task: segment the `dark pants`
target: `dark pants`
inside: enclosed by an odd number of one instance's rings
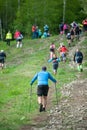
[[[10,47],[10,41],[12,40],[8,39],[6,41],[8,46],[9,45]]]

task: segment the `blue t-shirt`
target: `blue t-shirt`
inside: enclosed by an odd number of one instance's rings
[[[35,80],[38,80],[38,85],[48,85],[48,81],[49,79],[55,83],[56,83],[56,79],[54,79],[50,73],[45,71],[40,71],[42,72],[37,73],[33,78],[31,82],[33,84]]]

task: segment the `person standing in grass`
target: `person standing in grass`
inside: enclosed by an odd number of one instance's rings
[[[83,58],[83,53],[78,49],[77,49],[74,55],[74,62],[78,63],[77,64],[77,67],[78,71],[82,72],[83,70],[82,64]]]
[[[53,78],[51,74],[48,72],[47,71],[47,67],[45,66],[43,66],[41,71],[36,74],[35,75],[32,80],[31,79],[30,85],[34,85],[32,84],[36,81],[34,80],[38,80],[37,94],[38,96],[38,102],[40,106],[39,108],[39,112],[46,111],[47,102],[47,98],[49,89],[48,81],[49,79],[56,84],[56,82],[57,82],[55,78]]]

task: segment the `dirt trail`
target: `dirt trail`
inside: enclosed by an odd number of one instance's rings
[[[61,88],[62,98],[58,106],[53,107],[50,111],[50,114],[44,113],[46,114],[42,114],[36,117],[35,121],[36,123],[31,126],[25,126],[20,130],[87,130],[87,79],[81,80],[77,79],[79,80],[73,81],[70,84],[63,86],[62,90]],[[45,124],[45,126],[42,125]]]
[[[46,112],[42,112],[37,114],[33,119],[32,117],[33,123],[30,125],[25,125],[19,130],[37,130],[42,129],[43,126],[46,125],[47,125],[48,115],[49,115],[50,107],[51,109],[53,105],[52,100],[53,102],[53,94],[51,94],[55,91],[55,87],[54,86],[50,86],[49,91],[48,97],[47,110]],[[39,128],[40,126],[41,128]]]

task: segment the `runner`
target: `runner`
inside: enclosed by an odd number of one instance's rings
[[[79,40],[80,36],[80,29],[78,23],[75,29],[75,34],[76,40]]]
[[[0,66],[3,70],[5,61],[6,55],[6,54],[3,49],[2,51],[1,49],[0,54]]]
[[[47,98],[49,89],[48,80],[49,78],[52,82],[56,83],[57,82],[56,79],[54,79],[50,73],[45,70],[47,70],[46,66],[43,66],[42,69],[42,71],[38,72],[33,78],[31,81],[30,85],[31,85],[36,81],[34,80],[38,80],[38,85],[37,90],[38,100],[39,106],[40,104],[39,112],[46,111],[47,102]]]
[[[22,43],[23,35],[21,33],[18,38],[17,36],[17,43],[16,47],[19,48],[20,47],[21,48],[22,47]]]
[[[53,42],[50,46],[50,60],[53,56],[53,53],[55,53],[55,44]]]
[[[57,70],[59,65],[60,60],[61,59],[57,57],[56,54],[55,55],[54,53],[52,58],[47,61],[50,62],[52,61],[53,63],[53,71],[55,75],[57,74]]]
[[[71,28],[70,32],[71,36],[71,42],[73,42],[75,37],[75,28]]]
[[[21,49],[22,45],[22,42],[23,36],[20,31],[16,30],[16,32],[14,34],[14,38],[15,38],[17,43],[16,47],[18,48],[19,46]]]
[[[60,43],[60,47],[57,49],[60,53],[60,57],[62,58],[62,61],[66,62],[66,57],[68,50],[63,43]]]
[[[69,31],[66,36],[68,43],[69,48],[71,45],[71,33]]]
[[[83,55],[81,51],[78,49],[77,49],[74,55],[74,62],[78,63],[77,64],[77,67],[78,71],[82,72],[83,70],[82,63],[83,59]]]

